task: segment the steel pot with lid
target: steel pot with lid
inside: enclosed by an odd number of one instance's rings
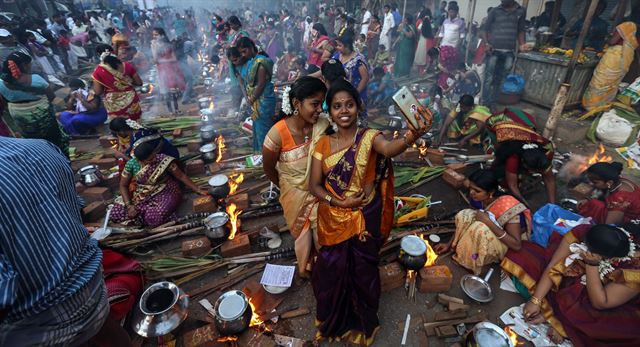
[[[208,190],[209,194],[216,199],[221,199],[225,198],[229,195],[230,191],[229,180],[227,176],[222,174],[218,174],[213,176],[208,182],[209,187]]]
[[[206,125],[200,128],[200,136],[202,143],[210,143],[214,142],[215,139],[218,134],[213,125]]]
[[[209,143],[200,147],[200,152],[202,156],[203,161],[206,163],[214,163],[217,157],[217,153],[216,151],[217,147],[215,144]]]
[[[427,260],[426,251],[427,253],[427,247],[424,240],[414,235],[409,235],[401,238],[399,261],[408,269],[417,271],[424,267]]]
[[[175,284],[171,282],[163,281],[151,285],[142,295],[133,316],[132,322],[134,331],[141,336],[146,337],[153,337],[165,335],[176,328],[187,318],[188,314],[189,299],[188,295]]]
[[[200,109],[208,109],[209,105],[210,105],[211,99],[208,97],[202,97],[198,99],[198,104]]]
[[[211,214],[207,217],[203,221],[206,228],[205,234],[208,238],[213,240],[220,239],[226,239],[229,235],[230,231],[227,225],[229,221],[229,216],[226,212],[220,211]]]
[[[465,338],[465,346],[470,347],[513,347],[512,343],[505,331],[495,324],[485,321],[477,324],[474,327]]]
[[[249,300],[245,294],[241,291],[233,290],[224,293],[220,296],[214,305],[214,311],[216,315],[214,319],[216,327],[221,336],[232,336],[240,334],[249,327],[252,315],[252,309],[249,304]]]
[[[80,175],[80,180],[82,184],[88,187],[92,187],[95,186],[102,181],[103,177],[97,165],[89,165],[82,168],[78,172],[79,177]]]

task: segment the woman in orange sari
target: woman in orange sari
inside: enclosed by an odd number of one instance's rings
[[[481,203],[482,209],[478,211],[471,209],[466,209],[457,213],[455,218],[456,232],[451,242],[447,244],[438,244],[435,248],[436,252],[443,253],[453,247],[455,251],[453,259],[462,266],[470,270],[476,275],[481,273],[483,265],[500,262],[509,249],[516,251],[520,249],[522,240],[527,240],[532,230],[532,219],[530,211],[526,206],[512,196],[508,195],[498,195],[498,181],[491,170],[477,170],[469,176],[470,195],[473,200]]]
[[[378,269],[379,251],[391,229],[394,215],[392,166],[390,158],[403,152],[430,127],[430,115],[425,109],[419,108],[420,129],[410,131],[403,137],[389,141],[384,138],[378,130],[357,128],[358,113],[363,110],[360,97],[355,87],[345,80],[338,80],[333,83],[326,97],[331,118],[337,129],[335,133],[321,137],[316,146],[313,154],[309,190],[320,202],[318,209],[318,241],[320,248],[312,275],[312,284],[317,304],[316,322],[318,329],[316,339],[342,340],[362,347],[371,345],[379,328],[377,313],[380,293],[380,281]]]
[[[510,275],[520,293],[527,301],[523,309],[524,318],[533,325],[546,321],[551,325],[550,336],[557,343],[567,337],[575,347],[612,346],[640,346],[640,279],[639,224],[631,223],[621,227],[603,224],[578,226],[563,236],[553,233],[546,249],[532,242],[523,242],[522,249],[517,252],[509,251],[501,264],[502,269]]]
[[[283,97],[283,112],[288,116],[275,124],[268,132],[264,142],[263,152],[263,164],[264,172],[271,181],[280,188],[280,201],[288,227],[295,239],[295,249],[300,277],[309,277],[309,273],[312,267],[312,255],[315,251],[317,208],[317,199],[308,191],[312,152],[318,140],[325,132],[329,125],[327,119],[320,116],[322,112],[322,106],[326,92],[326,87],[322,81],[313,77],[305,76],[295,81],[289,90],[285,89]]]
[[[97,97],[103,95],[103,103],[107,111],[109,118],[118,117],[127,117],[132,120],[138,120],[142,113],[137,93],[135,87],[143,84],[141,79],[134,67],[129,63],[120,61],[113,53],[113,49],[110,46],[102,44],[96,48],[97,53],[100,57],[101,62],[94,70],[92,77],[96,83],[94,83],[94,91]]]

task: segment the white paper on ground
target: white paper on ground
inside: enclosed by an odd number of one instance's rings
[[[500,289],[511,292],[515,293],[519,293],[518,292],[511,278],[508,274],[503,271],[501,271],[501,278]]]
[[[500,320],[506,325],[509,325],[514,332],[520,336],[533,343],[537,347],[557,346],[562,347],[571,347],[573,346],[570,341],[565,339],[561,344],[554,344],[547,336],[547,332],[550,327],[547,323],[537,324],[530,324],[525,322],[523,316],[523,305],[519,306],[515,306],[508,309],[500,316]]]
[[[270,264],[266,264],[260,283],[264,285],[280,287],[290,287],[292,283],[293,278],[295,271],[295,266],[287,266]]]

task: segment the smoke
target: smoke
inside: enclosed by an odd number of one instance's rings
[[[576,154],[572,154],[570,158],[560,169],[557,175],[563,181],[571,183],[576,182],[576,184],[583,180],[583,172],[587,169],[588,157]]]

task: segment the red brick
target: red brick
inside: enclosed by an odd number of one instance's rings
[[[188,152],[193,153],[198,153],[201,146],[201,141],[196,139],[197,140],[191,140],[187,141],[187,146]]]
[[[418,274],[418,281],[417,285],[420,292],[446,292],[450,289],[452,282],[452,274],[449,268],[445,265],[437,265],[422,268]]]
[[[102,201],[95,201],[90,203],[85,207],[83,209],[84,218],[86,222],[96,222],[102,219],[106,212],[106,204]]]
[[[451,169],[455,171],[459,172],[463,171],[466,167],[466,164],[464,163],[453,163],[451,164],[446,165],[447,170],[448,169]]]
[[[466,179],[467,178],[463,175],[451,169],[446,169],[443,174],[443,178],[445,182],[454,188],[457,189],[463,186]]]
[[[434,149],[431,148],[427,149],[427,156],[431,163],[435,165],[444,165],[444,159],[445,151],[440,149]]]
[[[75,186],[75,189],[78,194],[82,194],[85,191],[87,187],[81,183],[79,182],[77,182]]]
[[[113,148],[114,145],[117,144],[117,138],[113,136],[101,136],[99,139],[99,140],[101,147],[106,148]]]
[[[228,345],[227,342],[218,342],[219,334],[214,324],[209,324],[193,330],[187,332],[181,337],[183,347],[224,347]]]
[[[100,185],[108,188],[112,190],[118,187],[120,182],[120,176],[118,173],[114,173],[116,174],[109,175],[103,179]]]
[[[217,209],[217,205],[213,197],[209,196],[202,196],[195,198],[193,202],[193,213],[210,212],[215,212]]]
[[[420,153],[418,149],[412,148],[408,148],[407,150],[398,156],[396,158],[401,161],[416,161],[420,160]]]
[[[200,237],[200,238],[189,240],[182,242],[181,248],[183,256],[188,257],[199,257],[204,255],[211,250],[211,243],[207,237]]]
[[[113,158],[101,158],[103,159],[96,160],[94,164],[98,166],[100,170],[108,170],[112,168],[117,165],[117,159]]]
[[[178,138],[182,136],[183,130],[180,128],[176,129],[174,129],[172,133],[172,137],[175,139],[176,138]]]
[[[227,205],[234,203],[237,207],[238,210],[244,210],[248,208],[250,204],[249,194],[247,193],[240,193],[242,194],[237,194],[230,196],[226,199]]]
[[[220,163],[211,163],[213,164],[209,164],[209,170],[211,174],[214,174],[220,171],[222,168]]]
[[[186,163],[186,173],[188,176],[203,175],[205,172],[204,162],[202,159],[192,160]]]
[[[81,194],[87,202],[102,201],[108,200],[114,197],[109,188],[103,187],[89,187]]]
[[[394,262],[389,264],[379,267],[380,278],[381,284],[381,288],[383,292],[387,292],[400,287],[405,283],[406,272],[398,262]]]
[[[238,256],[250,253],[251,251],[250,241],[248,236],[244,234],[236,234],[234,240],[228,240],[223,243],[221,247],[221,255],[226,258]]]

